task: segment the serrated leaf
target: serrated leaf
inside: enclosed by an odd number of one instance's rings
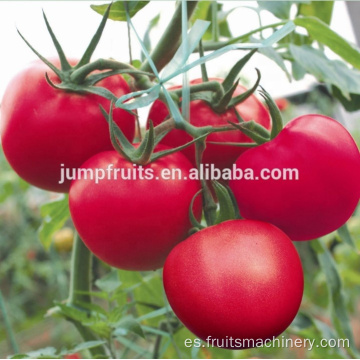
[[[333,85],[340,89],[343,95],[348,98],[350,93],[360,94],[360,72],[354,69],[347,68],[346,64],[338,60],[330,60],[319,50],[306,46],[298,47],[300,46],[290,45],[290,51],[295,60],[309,73],[316,77],[318,81]]]
[[[55,303],[59,308],[61,310],[60,313],[63,316],[82,323],[90,320],[90,314],[82,310],[78,309],[73,306],[69,306],[69,305],[56,302]]]
[[[117,21],[127,21],[125,5],[123,0],[113,2],[109,15],[109,19]],[[149,3],[149,1],[126,1],[128,8],[130,17],[132,17],[139,11]],[[103,5],[91,5],[91,8],[98,13],[102,15],[105,13],[107,8],[108,8],[109,4]]]
[[[95,333],[101,337],[103,338],[107,338],[108,339],[111,335],[112,330],[110,326],[107,322],[103,321],[97,321],[93,322],[84,322],[83,324],[88,327]]]
[[[99,289],[108,293],[110,293],[114,291],[122,285],[121,281],[119,279],[117,270],[114,270],[109,273],[100,279],[96,280],[95,284]]]
[[[305,17],[301,18],[296,18],[293,22],[297,25],[305,28],[313,39],[321,43],[329,48],[347,62],[356,68],[360,70],[360,50],[352,45],[346,40],[339,35],[331,29],[330,29],[328,25],[317,18],[313,17]]]
[[[41,206],[40,211],[43,221],[38,231],[38,235],[41,242],[45,249],[49,249],[52,242],[52,238],[55,232],[63,227],[66,222],[70,216],[69,208],[68,203],[68,196],[65,195],[59,199],[49,202]]]

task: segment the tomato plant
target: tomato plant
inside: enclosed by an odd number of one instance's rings
[[[80,60],[68,60],[44,12],[45,24],[57,53],[57,59],[49,61],[18,31],[28,48],[41,60],[31,63],[10,82],[1,104],[1,143],[8,161],[19,177],[5,164],[0,173],[0,201],[9,201],[1,208],[0,241],[0,274],[5,280],[0,292],[0,319],[5,326],[0,336],[6,335],[15,358],[58,358],[87,357],[89,351],[92,358],[194,358],[267,357],[292,358],[299,355],[287,341],[313,339],[312,358],[359,358],[350,320],[359,298],[345,293],[346,287],[358,287],[358,237],[353,227],[359,227],[356,208],[360,195],[360,153],[353,139],[340,123],[324,115],[303,115],[283,127],[281,112],[302,114],[310,108],[300,105],[324,94],[328,100],[315,111],[335,117],[333,110],[341,102],[348,111],[358,110],[360,93],[359,50],[330,28],[334,2],[260,2],[252,8],[214,1],[179,1],[163,34],[153,44],[152,31],[162,20],[158,14],[148,22],[152,7],[166,8],[167,2],[118,1],[90,6],[103,17]],[[24,354],[27,345],[18,346],[13,328],[26,330],[22,320],[37,307],[43,316],[45,296],[33,302],[29,296],[16,297],[24,290],[32,289],[34,278],[41,284],[38,293],[56,293],[56,301],[46,315],[69,320],[74,326],[62,337],[52,346]],[[267,56],[285,78],[299,80],[308,73],[324,84],[319,92],[290,94],[285,85],[266,62],[257,67],[257,81],[248,89],[238,84],[261,56]],[[120,58],[92,58],[103,34],[112,36]],[[255,176],[229,180],[233,163],[244,172],[251,169]],[[29,235],[40,225],[39,217],[44,218],[38,232],[44,251],[31,244]],[[260,24],[241,33],[248,10]],[[349,340],[335,347],[319,348],[322,339]],[[56,196],[31,188],[22,178],[41,189],[69,193]],[[108,19],[119,22],[116,32],[104,31]],[[274,82],[284,97],[274,101],[270,96]],[[24,221],[32,225],[19,230],[18,211],[25,211]],[[147,27],[142,37],[137,28],[142,15]],[[285,331],[279,349],[271,340]],[[278,19],[271,23],[262,14],[270,11]],[[182,86],[167,86],[182,76]],[[201,73],[201,79],[190,80],[193,73]],[[218,61],[218,66],[211,68],[208,61]],[[262,96],[267,107],[256,97],[256,92]],[[217,168],[214,173],[201,170]],[[67,11],[75,15],[75,6]],[[315,240],[295,243],[291,240]],[[85,20],[85,13],[75,18]],[[18,200],[27,202],[20,208]],[[304,295],[304,306],[298,311]],[[15,12],[3,12],[10,17]],[[291,109],[285,99],[291,99]]]
[[[359,201],[360,193],[360,155],[357,146],[348,131],[338,122],[328,117],[320,115],[304,115],[289,122],[276,138],[241,155],[236,162],[236,167],[243,169],[252,169],[258,178],[254,180],[231,180],[229,184],[238,203],[242,216],[248,219],[254,219],[269,222],[280,228],[294,240],[310,240],[329,233],[337,229],[345,223],[354,211]],[[294,172],[291,179],[289,171],[282,179],[264,179],[261,175],[262,169],[295,169],[298,173],[298,180]]]
[[[162,169],[180,169],[183,176],[188,177],[191,165],[187,158],[179,153],[172,154],[142,167],[137,166],[124,159],[115,151],[98,153],[83,164],[82,169],[106,169],[112,163],[114,168],[120,170],[118,182],[114,173],[97,184],[94,180],[82,178],[74,181],[71,186],[69,196],[70,212],[76,228],[86,245],[94,254],[107,263],[118,268],[130,270],[154,270],[162,266],[172,247],[185,238],[191,226],[188,216],[190,202],[195,194],[199,189],[198,181],[187,179],[177,179],[165,180],[161,175]],[[195,212],[199,216],[200,206],[195,204]],[[121,171],[129,180],[120,180]]]
[[[245,143],[253,141],[239,131],[227,131],[210,134],[207,138],[207,144],[203,156],[203,162],[207,164],[214,164],[218,169],[230,168],[240,154],[244,152],[247,148],[233,146],[213,144],[213,142],[223,143],[224,142]],[[197,127],[210,125],[216,127],[228,125],[228,121],[238,122],[234,109],[229,109],[222,113],[217,113],[212,109],[211,105],[202,100],[195,100],[190,102],[190,123]],[[253,120],[267,129],[271,128],[271,122],[269,114],[264,105],[253,95],[252,95],[236,106],[236,110],[245,121]],[[150,119],[156,126],[163,122],[169,114],[167,107],[162,101],[156,100],[151,108],[148,117],[148,123]],[[162,143],[168,146],[173,147],[180,146],[190,141],[191,137],[185,132],[178,130],[173,130],[162,139]],[[195,166],[195,146],[191,146],[186,148],[182,151]],[[233,95],[234,97],[244,93],[246,90],[243,86],[238,85]],[[202,82],[201,78],[191,81],[191,84],[198,84]],[[216,79],[214,78],[209,80],[222,82],[222,79]],[[169,89],[177,89],[180,87],[173,87]]]
[[[209,227],[193,235],[173,249],[167,259],[164,268],[164,286],[167,297],[176,315],[192,332],[205,341],[209,337],[217,340],[215,346],[235,348],[248,347],[240,344],[230,346],[225,341],[231,337],[242,342],[246,339],[263,340],[278,336],[289,326],[299,309],[303,292],[303,275],[301,263],[295,247],[284,233],[272,225],[254,220],[233,220]]]
[[[61,91],[52,87],[46,80],[45,73],[55,85],[59,80],[53,71],[48,68],[41,60],[32,63],[13,78],[6,89],[1,106],[1,136],[2,146],[6,157],[13,169],[25,180],[31,184],[46,190],[61,192],[68,192],[70,185],[70,180],[60,184],[60,171],[62,163],[67,168],[78,168],[85,160],[99,152],[113,149],[108,134],[108,126],[98,106],[109,107],[109,101],[97,95]],[[114,120],[123,130],[129,140],[133,140],[135,129],[135,120],[134,116],[121,109],[115,109],[114,114]],[[105,88],[120,96],[130,92],[130,88],[124,79],[119,75],[115,75],[102,80],[97,85]],[[57,66],[59,61],[53,61]]]

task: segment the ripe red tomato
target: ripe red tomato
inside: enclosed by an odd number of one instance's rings
[[[190,162],[180,153],[171,154],[143,167],[135,166],[123,158],[115,150],[97,154],[83,164],[82,169],[102,169],[106,170],[109,164],[123,172],[123,176],[128,177],[128,171],[136,174],[136,179],[123,180],[120,171],[117,175],[118,181],[112,171],[110,180],[106,175],[105,179],[96,184],[94,180],[77,179],[71,185],[69,196],[70,213],[76,228],[87,247],[99,258],[112,266],[128,270],[152,270],[162,267],[166,257],[172,248],[179,242],[185,239],[191,227],[188,214],[191,200],[200,187],[198,181],[189,179],[189,172],[192,167]],[[167,169],[179,169],[187,179],[177,179],[165,180],[161,174]],[[200,203],[194,205],[195,214],[200,215]],[[146,180],[144,176],[151,176],[151,172],[154,178]],[[140,180],[140,172],[144,179]]]
[[[229,184],[237,200],[242,216],[248,219],[254,219],[269,222],[280,228],[293,240],[310,240],[334,231],[344,224],[350,217],[359,201],[360,193],[360,156],[358,148],[348,131],[338,122],[328,117],[320,115],[306,115],[297,118],[287,124],[277,137],[271,141],[248,151],[239,157],[235,164],[237,168],[253,170],[258,179],[254,181],[250,180],[231,180]],[[271,169],[280,169],[280,173],[274,173],[275,177],[283,174],[284,169],[298,169],[298,180],[274,179],[264,180],[261,174],[263,168]]]
[[[216,127],[225,126],[229,125],[227,121],[238,122],[233,108],[221,114],[215,113],[207,103],[201,100],[197,100],[190,103],[190,122],[195,126],[200,127],[210,125]],[[245,148],[232,146],[211,144],[207,143],[203,156],[203,163],[212,164],[218,169],[230,168],[240,154],[247,150]],[[268,129],[272,126],[269,114],[264,105],[253,95],[236,107],[236,108],[245,121],[253,120],[262,125]],[[253,141],[239,131],[232,131],[213,133],[207,137],[207,141],[218,142],[225,142],[248,143]],[[180,130],[173,130],[163,138],[161,143],[171,147],[175,147],[183,145],[193,139],[188,134]],[[149,120],[152,120],[155,126],[161,123],[169,114],[166,105],[158,99],[150,109],[147,126],[149,126]],[[191,145],[182,151],[195,166],[195,146]],[[240,95],[246,91],[244,87],[239,85],[235,91],[234,96]],[[192,80],[190,84],[196,84],[202,81],[201,79]],[[221,82],[224,80],[218,79],[209,79]],[[170,88],[171,89],[181,88],[179,86]]]
[[[256,342],[278,336],[289,326],[299,309],[303,292],[303,274],[300,259],[294,246],[286,234],[271,224],[250,220],[232,220],[207,228],[196,233],[176,246],[171,252],[166,260],[163,272],[164,288],[170,304],[175,313],[187,328],[204,341],[210,340],[209,345],[230,348],[244,348],[256,346]],[[255,339],[255,344],[246,342],[245,339]]]
[[[99,96],[86,94],[80,94],[56,90],[47,83],[45,77],[46,71],[53,83],[58,83],[59,79],[42,61],[35,61],[23,70],[9,83],[1,104],[1,137],[3,149],[6,157],[12,167],[20,176],[31,184],[46,190],[61,192],[68,192],[70,185],[70,181],[59,185],[61,164],[68,168],[77,168],[90,157],[99,152],[112,149],[107,122],[104,118],[99,108],[100,103],[105,109],[109,109],[109,101]],[[121,109],[114,109],[114,119],[121,128],[129,140],[133,140],[135,129],[135,117]],[[126,82],[119,74],[100,81],[97,85],[106,88],[118,96],[131,92]]]

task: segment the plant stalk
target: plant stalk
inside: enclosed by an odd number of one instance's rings
[[[2,314],[4,322],[5,328],[5,330],[7,334],[9,343],[11,348],[14,353],[19,353],[19,348],[15,338],[15,335],[9,318],[6,310],[5,303],[2,293],[0,288],[0,311]]]
[[[91,303],[91,298],[90,294],[91,288],[91,271],[92,255],[77,233],[74,238],[74,242],[71,265],[71,273],[69,297],[67,304],[70,306],[81,307],[81,303]],[[79,322],[74,320],[71,320],[85,341],[94,341],[99,340],[92,331]],[[107,352],[103,346],[97,346],[89,350],[93,358],[107,358]]]
[[[159,73],[173,57],[180,45],[181,35],[182,27],[181,29],[182,19],[182,8],[180,1],[172,18],[163,35],[155,48],[150,55],[152,60],[156,67]],[[187,6],[188,20],[190,18],[195,9],[197,5],[198,1],[188,1]],[[140,69],[147,72],[152,72],[152,68],[147,60],[145,60]]]

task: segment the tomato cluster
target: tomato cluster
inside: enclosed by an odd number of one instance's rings
[[[209,338],[217,339],[216,346],[232,348],[247,348],[255,345],[241,343],[245,339],[267,341],[280,334],[290,325],[300,306],[303,290],[303,274],[300,259],[291,240],[310,240],[335,230],[344,224],[356,208],[360,195],[360,155],[357,146],[345,128],[333,119],[320,115],[306,115],[293,120],[274,138],[261,145],[248,149],[222,143],[250,143],[254,141],[237,130],[214,133],[208,136],[203,161],[222,169],[235,165],[241,169],[250,168],[259,173],[262,168],[275,169],[297,168],[300,179],[291,181],[284,179],[231,180],[229,184],[243,219],[225,221],[189,235],[192,225],[189,219],[189,207],[198,220],[203,210],[199,202],[191,203],[201,188],[199,181],[191,179],[189,175],[195,163],[195,145],[139,166],[112,149],[107,123],[98,106],[109,109],[109,101],[97,95],[58,90],[50,86],[45,79],[46,66],[39,62],[34,62],[11,82],[6,91],[1,108],[1,136],[4,152],[13,169],[28,182],[45,190],[69,193],[69,206],[74,225],[87,247],[104,262],[121,269],[143,271],[164,267],[164,288],[172,308],[182,322],[195,334],[205,341]],[[253,94],[243,102],[218,114],[203,99],[190,102],[190,122],[194,127],[210,126],[217,127],[238,121],[237,112],[245,122],[253,120],[265,129],[271,129],[271,120],[265,106]],[[134,140],[135,115],[116,108],[112,117],[130,143]],[[79,178],[59,184],[61,166],[93,172],[111,173],[98,183],[91,177]],[[155,152],[184,145],[191,140],[190,134],[175,128],[164,137]],[[97,85],[110,90],[118,97],[130,92],[129,84],[119,75],[113,75],[100,81]],[[157,99],[149,112],[148,125],[151,120],[155,126],[163,123],[169,114],[166,104]],[[181,178],[166,180],[161,176],[162,169],[180,169]],[[229,337],[240,340],[234,346],[220,342]],[[54,72],[48,71],[48,77],[55,85],[58,81]],[[128,178],[117,179],[116,174],[122,171],[130,174]],[[247,90],[238,85],[234,97]],[[151,170],[151,179],[141,176]]]

